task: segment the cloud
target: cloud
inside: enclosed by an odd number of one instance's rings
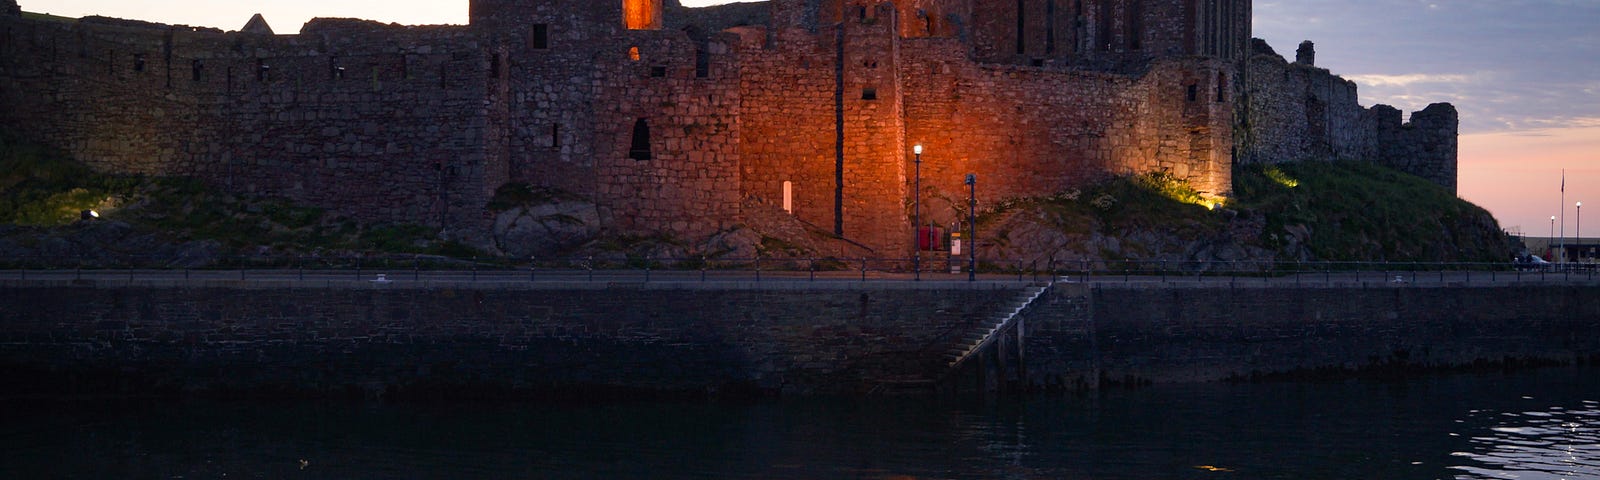
[[[1379,74],[1349,75],[1345,77],[1361,85],[1380,87],[1407,87],[1417,84],[1458,84],[1471,83],[1475,81],[1475,76],[1471,75],[1451,74],[1431,74],[1416,73],[1412,74],[1390,75]]]

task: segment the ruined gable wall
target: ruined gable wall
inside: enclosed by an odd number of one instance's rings
[[[1453,191],[1456,187],[1458,118],[1454,107],[1447,104],[1436,104],[1413,114],[1411,123],[1402,123],[1402,112],[1384,104],[1368,109],[1358,104],[1357,84],[1310,64],[1315,55],[1309,44],[1302,46],[1301,60],[1290,64],[1263,42],[1257,39],[1247,76],[1248,113],[1242,128],[1240,163],[1276,163],[1315,160],[1349,160],[1374,162],[1428,179]]]
[[[1357,86],[1325,69],[1302,63],[1289,63],[1260,41],[1250,61],[1247,91],[1249,99],[1248,135],[1240,163],[1275,163],[1296,161],[1337,159],[1356,160],[1373,158],[1377,147],[1373,118],[1358,103]]]
[[[1458,140],[1459,120],[1458,113],[1453,105],[1446,103],[1436,103],[1412,114],[1409,123],[1400,124],[1400,111],[1385,105],[1374,106],[1371,111],[1376,119],[1380,150],[1376,158],[1383,165],[1427,179],[1448,189],[1453,193],[1457,191],[1458,163]]]
[[[483,58],[471,36],[458,27],[391,28],[365,22],[327,22],[328,28],[302,36],[254,36],[178,27],[117,23],[10,20],[3,26],[14,39],[3,51],[6,72],[0,122],[106,172],[193,176],[230,190],[291,198],[375,220],[411,221],[439,225],[471,224],[479,219],[459,215],[480,210],[485,200],[482,108]]]

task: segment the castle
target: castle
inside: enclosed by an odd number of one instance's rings
[[[1357,105],[1355,85],[1315,66],[1309,42],[1291,63],[1252,37],[1250,0],[783,0],[692,9],[664,0],[471,0],[469,26],[404,26],[349,19],[313,19],[296,35],[277,35],[258,17],[238,32],[93,17],[71,20],[24,14],[14,0],[0,0],[0,126],[50,145],[104,171],[196,177],[230,190],[287,197],[369,219],[432,224],[465,238],[483,234],[492,221],[486,205],[497,189],[512,182],[557,190],[593,201],[606,230],[614,233],[700,239],[738,224],[750,208],[778,209],[881,255],[909,254],[914,202],[924,222],[953,223],[973,191],[980,202],[1053,194],[1115,175],[1165,171],[1219,201],[1229,195],[1234,164],[1346,158],[1383,162],[1455,189],[1456,113],[1448,104],[1433,105],[1402,124],[1398,109]]]

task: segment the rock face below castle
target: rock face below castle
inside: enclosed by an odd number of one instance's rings
[[[1406,126],[1355,104],[1354,86],[1323,71],[1273,60],[1251,46],[1249,0],[1022,0],[1007,3],[970,0],[789,0],[689,9],[657,0],[471,0],[468,26],[402,26],[347,19],[314,19],[296,36],[221,31],[92,17],[68,22],[0,15],[0,123],[106,171],[197,177],[236,191],[284,196],[372,219],[436,225],[470,241],[493,228],[487,202],[503,184],[521,183],[592,200],[602,230],[616,234],[702,239],[741,223],[747,207],[784,208],[796,219],[859,244],[868,253],[889,257],[909,252],[914,211],[922,223],[952,224],[964,216],[967,173],[976,175],[979,206],[1002,199],[1048,195],[1116,175],[1166,171],[1216,198],[1229,195],[1234,161],[1285,161],[1326,157],[1378,158],[1454,185],[1454,115],[1428,114]]]

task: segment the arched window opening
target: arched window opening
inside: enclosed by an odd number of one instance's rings
[[[661,0],[623,0],[623,16],[625,27],[631,30],[659,30],[661,26]]]
[[[635,46],[630,48],[627,53],[629,60],[637,62],[641,60],[641,56],[640,49]]]
[[[640,117],[633,126],[631,145],[629,151],[629,158],[642,161],[648,160],[652,159],[649,127],[646,119]]]

